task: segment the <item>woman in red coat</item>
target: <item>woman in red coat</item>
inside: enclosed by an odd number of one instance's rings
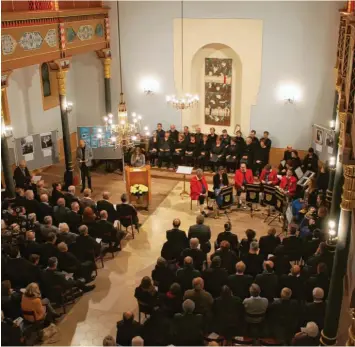
[[[193,176],[190,182],[190,196],[192,200],[198,200],[199,204],[200,211],[202,215],[207,216],[207,215],[204,210],[204,204],[206,197],[208,197],[209,192],[208,191],[208,185],[201,169],[198,169],[195,176]]]

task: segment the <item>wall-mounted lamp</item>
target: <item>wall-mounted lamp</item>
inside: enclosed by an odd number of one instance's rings
[[[332,130],[336,129],[335,128],[335,120],[330,120],[329,125]]]
[[[331,169],[335,168],[336,164],[336,157],[333,156],[329,158],[329,168],[331,168]]]
[[[64,106],[64,107],[67,112],[67,113],[71,113],[73,109],[73,103],[69,101],[65,103]]]
[[[328,223],[329,230],[328,231],[328,243],[332,244],[337,241],[335,240],[337,239],[336,234],[337,234],[335,228],[336,228],[336,224],[334,220],[330,220]]]
[[[287,84],[289,85],[281,85],[279,88],[278,93],[278,97],[279,99],[284,101],[285,103],[294,104],[295,102],[300,100],[301,93],[299,87],[295,86],[297,85]]]
[[[156,80],[152,79],[143,79],[141,83],[141,87],[146,95],[151,95],[155,94],[158,90],[159,88],[159,84]]]

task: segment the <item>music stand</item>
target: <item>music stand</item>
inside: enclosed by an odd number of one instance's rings
[[[222,196],[222,207],[220,208],[228,208],[232,206],[233,204],[233,187],[231,186],[227,186],[229,187],[223,187],[220,192],[218,196]]]
[[[186,191],[186,175],[191,175],[193,168],[194,167],[182,166],[178,166],[176,173],[179,174],[183,174],[183,189],[180,195],[183,200],[184,195],[189,196],[191,195]]]
[[[253,216],[253,203],[259,203],[259,195],[261,188],[260,182],[256,184],[246,184],[246,201],[251,203],[251,207],[250,212],[252,218]]]
[[[271,185],[263,185],[264,199],[263,201],[265,205],[268,205],[268,212],[265,219],[264,220],[265,223],[271,215],[271,207],[275,207],[276,202],[275,193],[276,187]]]
[[[279,213],[274,216],[270,221],[268,224],[269,226],[275,219],[279,218],[279,222],[281,222],[281,218],[284,217],[286,197],[285,193],[278,189],[275,189],[275,208]]]

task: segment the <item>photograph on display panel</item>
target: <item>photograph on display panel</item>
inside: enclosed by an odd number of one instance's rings
[[[205,124],[210,125],[230,126],[231,120],[231,104],[232,82],[232,59],[206,58],[205,61],[205,76],[204,80],[205,84]]]
[[[42,151],[44,156],[51,156],[52,154],[52,148],[53,144],[52,137],[52,133],[48,132],[49,133],[44,133],[40,134],[41,141],[41,145]]]
[[[21,143],[22,155],[23,155],[25,160],[28,161],[30,161],[34,159],[34,149],[33,136],[28,136],[21,139]]]

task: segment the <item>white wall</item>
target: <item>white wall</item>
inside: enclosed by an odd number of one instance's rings
[[[283,147],[289,144],[299,149],[305,149],[310,145],[311,125],[316,122],[326,124],[331,115],[333,107],[334,89],[333,67],[335,62],[338,25],[339,20],[338,9],[343,7],[345,3],[328,1],[320,2],[249,2],[245,1],[225,2],[184,2],[185,18],[243,18],[263,20],[263,42],[261,83],[256,105],[252,107],[250,128],[256,129],[259,134],[264,130],[269,130],[275,147]],[[180,17],[180,2],[146,2],[128,1],[120,3],[120,15],[123,85],[129,111],[141,113],[152,129],[159,120],[167,127],[171,123],[180,124],[180,114],[165,104],[165,95],[175,92],[174,79],[173,20]],[[285,104],[277,100],[276,94],[279,83],[296,83],[301,87],[302,99],[294,105]],[[160,94],[146,97],[140,89],[140,79],[152,75],[160,84]],[[117,41],[112,38],[113,64],[117,66]],[[111,10],[111,31],[114,32],[113,27],[115,20]],[[112,93],[117,95],[119,91],[117,85]],[[116,7],[116,2],[111,2],[109,6]]]
[[[62,132],[60,110],[59,106],[43,111],[39,65],[34,65],[25,68],[14,70],[10,77],[7,92],[10,116],[15,138],[37,133],[45,132],[57,129],[59,132],[59,138],[62,138]],[[69,120],[70,132],[75,132],[80,125],[93,125],[100,124],[105,111],[104,86],[103,68],[101,62],[96,56],[96,52],[91,52],[73,57],[71,67],[67,75],[67,101],[71,101],[74,107],[69,116]]]

